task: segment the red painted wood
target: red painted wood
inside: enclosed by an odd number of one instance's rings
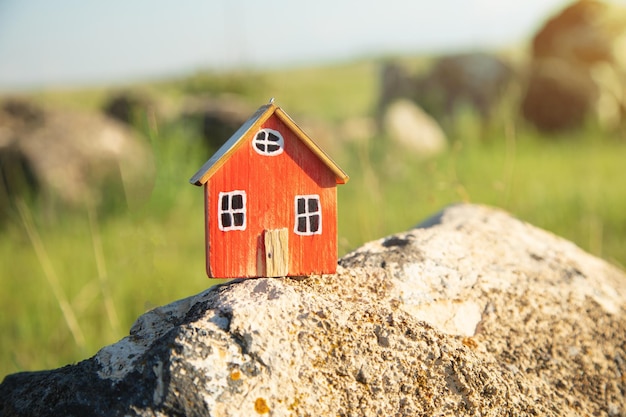
[[[258,277],[257,260],[264,259],[263,231],[286,227],[289,231],[289,275],[294,276],[335,272],[337,259],[337,215],[336,178],[333,172],[301,142],[279,118],[273,115],[261,126],[277,130],[284,136],[284,153],[274,156],[259,155],[252,147],[251,141],[258,131],[251,131],[242,146],[237,149],[205,185],[207,241],[207,274],[212,277]],[[219,192],[227,192],[235,190],[245,190],[247,195],[247,227],[245,231],[221,231],[218,226],[217,210]],[[322,210],[322,234],[307,236],[294,234],[295,217],[294,202],[296,195],[319,194]]]

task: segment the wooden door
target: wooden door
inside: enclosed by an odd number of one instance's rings
[[[265,230],[264,235],[265,257],[264,255],[265,273],[265,277],[279,277],[286,276],[288,272],[289,258],[288,247],[288,229],[286,228]]]

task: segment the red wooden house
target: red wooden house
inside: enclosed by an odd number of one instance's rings
[[[208,276],[216,278],[298,276],[336,272],[337,259],[337,202],[336,185],[347,183],[348,176],[312,139],[308,137],[282,109],[271,102],[259,108],[201,168],[189,181],[193,184],[204,187],[205,197],[206,251],[206,267]]]

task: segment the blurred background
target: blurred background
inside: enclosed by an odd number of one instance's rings
[[[200,292],[219,281],[207,279],[204,270],[203,191],[187,181],[253,112],[272,97],[351,177],[349,184],[339,187],[339,257],[367,241],[410,228],[448,204],[468,202],[498,206],[526,221],[553,232],[623,269],[626,261],[626,1],[534,0],[507,2],[493,0],[385,1],[319,1],[304,5],[286,1],[110,1],[99,4],[69,0],[1,0],[0,5],[0,330],[0,377],[13,372],[50,368],[81,360],[125,336],[134,320],[148,309]]]

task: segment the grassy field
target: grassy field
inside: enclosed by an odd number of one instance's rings
[[[0,324],[0,378],[9,373],[57,367],[89,357],[102,347],[124,337],[133,321],[146,310],[196,293],[216,283],[205,278],[204,267],[202,191],[186,182],[208,156],[189,144],[198,143],[186,126],[175,125],[148,132],[155,151],[157,171],[152,197],[140,208],[107,212],[89,210],[58,213],[51,221],[36,204],[19,204],[10,224],[0,234],[0,282],[2,286]],[[484,139],[471,116],[465,117],[451,140],[451,150],[436,158],[423,160],[395,146],[383,137],[373,137],[370,141],[343,145],[333,152],[336,160],[352,177],[348,184],[339,188],[339,240],[340,256],[367,241],[409,228],[446,205],[463,201],[498,206],[531,223],[574,241],[577,245],[623,268],[626,263],[626,190],[623,180],[626,142],[592,128],[559,138],[546,138],[515,125],[513,116],[503,115]],[[188,79],[151,84],[152,91],[163,91],[175,99],[188,91],[240,89],[256,106],[273,97],[290,114],[306,114],[333,124],[350,117],[370,114],[376,95],[376,66],[370,62],[362,62],[331,67],[277,71],[265,74],[198,75]],[[97,106],[103,91],[38,93],[38,98],[45,102],[90,107]]]

